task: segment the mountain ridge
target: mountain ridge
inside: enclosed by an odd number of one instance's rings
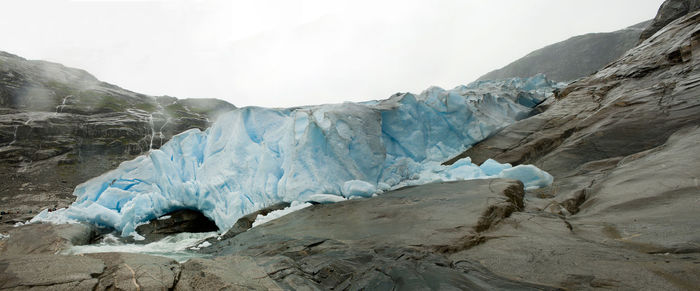
[[[648,20],[617,31],[598,33],[591,33],[575,36],[533,51],[503,67],[492,71],[481,76],[476,80],[500,79],[514,77],[524,77],[542,73],[552,80],[561,81],[570,81],[590,74],[621,56],[624,52],[636,45],[644,28],[650,24],[653,20]]]

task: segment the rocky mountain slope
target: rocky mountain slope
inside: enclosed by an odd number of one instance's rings
[[[543,72],[548,78],[558,81],[571,81],[589,75],[619,57],[628,50],[636,45],[643,30],[650,22],[646,21],[621,30],[605,33],[592,33],[576,36],[534,51],[502,68],[490,72],[478,78],[478,80],[489,80],[516,77],[527,77]]]
[[[55,255],[71,245],[89,242],[93,229],[86,225],[28,225],[12,229],[7,237],[0,239],[0,288],[15,290],[35,288],[74,289],[177,289],[181,290],[234,289],[274,290],[285,289],[325,290],[390,289],[546,290],[551,289],[696,290],[700,283],[700,188],[700,97],[700,10],[673,20],[648,39],[596,73],[573,83],[540,106],[542,113],[515,123],[463,153],[478,163],[491,156],[500,162],[532,163],[556,176],[552,187],[525,192],[520,182],[498,179],[432,184],[402,189],[367,199],[315,205],[254,228],[209,241],[213,245],[201,250],[203,256],[181,264],[171,260],[147,255],[116,253],[73,255]]]
[[[73,201],[72,192],[76,185],[115,167],[121,162],[146,152],[151,148],[158,148],[175,134],[190,128],[206,129],[218,113],[231,110],[234,106],[223,101],[210,99],[178,99],[166,96],[156,97],[135,93],[98,80],[87,72],[44,61],[30,61],[8,53],[0,52],[0,181],[0,211],[4,212],[2,222],[13,223],[12,218],[24,219],[43,207],[55,205],[63,206]]]
[[[671,23],[620,58],[595,74],[572,84],[563,91],[544,113],[511,125],[496,135],[473,147],[463,154],[478,162],[490,157],[502,162],[534,164],[555,176],[555,183],[551,188],[534,193],[524,212],[513,215],[508,223],[490,233],[495,239],[455,257],[477,259],[494,272],[572,288],[677,289],[693,289],[700,285],[700,236],[696,230],[700,219],[699,205],[700,149],[697,145],[700,135],[700,75],[697,70],[700,59],[700,12],[696,11]],[[509,256],[507,264],[499,258]]]

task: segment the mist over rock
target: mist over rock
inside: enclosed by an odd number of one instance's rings
[[[646,21],[618,31],[602,33],[592,33],[576,36],[534,51],[502,68],[490,72],[478,78],[478,80],[488,80],[518,77],[526,77],[541,73],[556,81],[571,81],[591,74],[623,55],[628,50],[636,45],[642,31],[651,21]]]

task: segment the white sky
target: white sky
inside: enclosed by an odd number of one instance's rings
[[[579,34],[613,31],[653,18],[663,0],[597,0],[579,1],[557,0],[394,1],[252,0],[244,1],[166,0],[0,0],[0,49],[30,59],[44,59],[87,70],[100,79],[140,93],[169,96],[224,99],[238,106],[254,105],[272,107],[384,99],[396,92],[420,92],[433,84],[447,88],[468,83],[491,70],[499,68],[534,50]]]

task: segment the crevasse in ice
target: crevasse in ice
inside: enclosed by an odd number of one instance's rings
[[[539,75],[531,78],[476,82],[449,90],[432,87],[417,95],[409,93],[394,95],[387,100],[279,109],[252,107],[240,108],[223,115],[206,131],[188,130],[174,137],[159,149],[122,163],[118,168],[79,185],[73,193],[78,198],[70,207],[52,212],[41,212],[32,221],[85,221],[117,229],[124,235],[133,234],[137,225],[175,210],[185,208],[198,210],[211,219],[223,230],[230,228],[241,216],[279,202],[305,202],[321,196],[327,202],[330,194],[346,198],[363,197],[404,186],[439,181],[501,177],[519,179],[529,188],[545,186],[552,182],[552,176],[532,166],[524,165],[513,167],[490,160],[479,166],[472,164],[467,157],[450,166],[441,166],[442,162],[507,125],[528,115],[533,107],[547,97],[556,85]]]

